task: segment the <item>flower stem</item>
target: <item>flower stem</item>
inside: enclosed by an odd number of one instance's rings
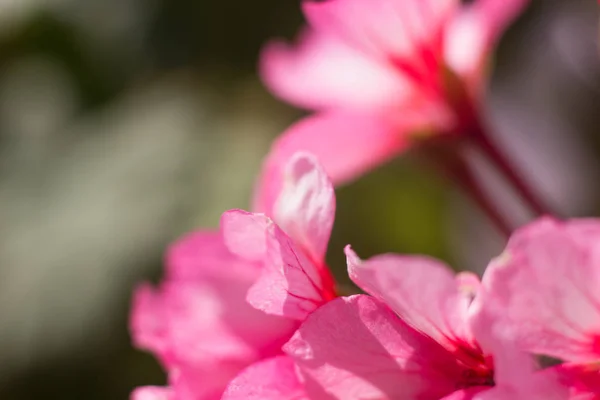
[[[508,159],[492,141],[478,118],[474,118],[474,122],[470,125],[470,129],[467,136],[475,147],[479,149],[504,177],[508,183],[512,186],[516,193],[527,205],[536,216],[549,215],[559,216],[548,204],[547,205],[515,169]]]

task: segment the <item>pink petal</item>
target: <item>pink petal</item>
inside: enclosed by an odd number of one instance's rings
[[[300,37],[295,47],[279,41],[272,42],[266,46],[261,55],[260,73],[265,84],[276,96],[299,107],[316,110],[339,108],[375,111],[392,108],[406,102],[414,93],[414,86],[390,64],[375,60],[330,35],[323,35],[307,29]]]
[[[530,0],[476,0],[470,7],[468,11],[473,13],[481,22],[484,32],[485,37],[493,44],[499,37],[513,20],[520,15],[524,8],[529,5]]]
[[[173,400],[220,400],[223,393],[229,383],[247,364],[241,365],[219,363],[211,366],[200,368],[187,368],[171,370],[169,374],[169,382],[173,395]]]
[[[533,372],[518,376],[513,374],[516,379],[511,382],[507,382],[497,383],[495,387],[480,393],[473,397],[474,400],[575,400],[576,398],[571,396],[569,387],[561,382],[558,375],[554,372],[549,370],[543,370],[545,371]],[[576,399],[583,400],[583,398]]]
[[[529,386],[536,370],[539,368],[532,355],[523,352],[514,346],[511,336],[500,330],[498,325],[494,325],[494,321],[487,321],[489,333],[483,338],[487,350],[493,355],[494,367],[494,380],[497,387],[503,387],[509,389],[525,388]]]
[[[487,391],[491,388],[487,387],[474,387],[470,388],[458,390],[449,395],[444,397],[439,400],[471,400],[477,397],[475,396],[483,391]]]
[[[231,253],[228,249],[220,232],[216,231],[197,231],[186,235],[169,246],[166,257],[167,279],[191,280],[195,281],[211,279],[235,277],[239,279],[241,274],[249,280],[253,280],[258,274],[258,266],[243,260]],[[223,269],[223,265],[229,265],[227,269]]]
[[[474,387],[457,391],[441,400],[555,400],[574,400],[569,395],[569,387],[560,381],[558,372],[549,370],[538,371],[533,359],[530,355],[520,352],[510,342],[496,339],[493,348],[495,372],[494,377],[495,387]]]
[[[259,276],[259,266],[240,259],[227,252],[220,236],[207,233],[196,233],[185,237],[171,248],[168,258],[170,275],[156,290],[149,285],[143,285],[135,292],[130,327],[135,346],[154,352],[173,377],[177,375],[177,400],[185,398],[181,393],[192,393],[186,398],[207,400],[219,397],[228,381],[243,368],[256,360],[280,353],[281,346],[291,336],[297,325],[290,320],[267,315],[249,305],[245,299],[247,291]]]
[[[421,46],[435,43],[444,24],[458,4],[458,0],[331,0],[326,2],[305,1],[303,5],[304,12],[310,24],[317,32],[329,34],[345,41],[349,45],[385,59],[402,58],[410,58]]]
[[[467,311],[473,296],[472,290],[462,290],[466,278],[456,279],[453,272],[444,264],[434,259],[420,256],[381,255],[362,262],[349,246],[346,249],[349,273],[352,280],[364,290],[386,303],[409,325],[438,342],[451,351],[456,351],[458,346],[466,345],[476,348],[468,323]],[[473,284],[471,275],[468,283]]]
[[[247,298],[248,302],[258,309],[270,314],[285,316],[292,319],[303,320],[311,312],[327,301],[335,297],[333,280],[325,266],[313,263],[289,237],[275,225],[271,225],[267,234],[268,238],[268,252],[264,269],[260,277],[250,289]]]
[[[284,231],[317,262],[323,262],[335,216],[335,196],[333,187],[331,182],[314,157],[305,153],[297,153],[290,161],[284,175],[284,187],[275,206],[273,218]]]
[[[571,394],[570,400],[597,400],[600,395],[600,371],[597,367],[581,364],[562,364],[545,370],[544,374],[550,374],[554,379],[558,379],[564,386],[570,388]]]
[[[260,276],[254,283],[248,292],[247,300],[253,306],[267,313],[293,319],[303,320],[306,315],[326,301],[334,297],[334,281],[324,264],[317,264],[286,234],[272,221],[263,215],[234,210],[224,213],[220,223],[225,240],[233,252],[253,260],[261,259],[262,271]]]
[[[164,306],[159,297],[155,295],[153,288],[150,284],[142,284],[134,291],[130,321],[130,329],[134,344],[138,348],[149,350],[159,353],[164,353],[169,345],[168,330],[165,324],[165,315],[167,311]]]
[[[269,218],[262,214],[255,214],[240,210],[231,210],[224,213],[221,218],[221,229],[226,246],[232,253],[241,258],[251,262],[262,262],[267,252],[267,243],[266,232],[267,228],[272,222]]]
[[[143,285],[135,292],[131,317],[132,335],[137,346],[155,351],[166,364],[197,363],[210,356],[214,359],[254,360],[259,354],[270,353],[286,340],[294,328],[294,324],[286,320],[265,315],[247,304],[245,299],[246,293],[260,275],[259,264],[246,262],[227,251],[219,233],[198,232],[186,236],[171,247],[167,258],[170,274],[157,290],[148,285]]]
[[[281,191],[285,166],[293,154],[299,151],[304,151],[314,154],[335,185],[352,179],[386,161],[406,148],[407,142],[404,129],[379,117],[349,112],[334,112],[315,115],[304,119],[290,128],[276,140],[264,165],[255,196],[254,209],[269,214]]]
[[[150,386],[146,387],[141,387],[134,390],[130,396],[130,400],[176,400],[172,395],[172,391],[168,388],[158,387],[153,387]]]
[[[517,391],[513,389],[501,388],[494,388],[477,394],[471,398],[474,400],[576,400],[566,393],[562,392],[557,393],[552,390],[546,391],[544,386],[540,386],[538,391],[529,392],[527,391]]]
[[[316,398],[324,398],[325,393],[335,399],[401,399],[408,398],[437,399],[452,393],[464,370],[459,367],[451,354],[429,338],[422,335],[405,324],[386,306],[370,296],[358,295],[333,300],[312,313],[284,348],[285,352],[292,357],[307,380],[307,392]]]
[[[282,345],[290,336],[295,329],[295,324],[291,321],[267,315],[251,307],[245,300],[245,294],[251,283],[230,279],[217,286],[214,282],[164,282],[157,291],[148,286],[142,286],[135,295],[131,326],[132,336],[137,347],[152,351],[169,371],[179,371],[178,374],[189,377],[180,379],[177,392],[181,392],[185,386],[188,393],[220,394],[228,381],[247,365],[261,358],[278,354]]]
[[[490,389],[475,396],[474,400],[510,400],[514,399],[527,400],[565,400],[569,398],[569,391],[567,385],[560,381],[557,374],[547,371],[539,371],[539,366],[531,354],[521,351],[515,344],[514,330],[506,326],[500,321],[494,318],[494,315],[483,310],[481,301],[476,301],[470,311],[473,315],[471,319],[473,331],[477,338],[479,343],[493,359],[495,386]]]
[[[512,237],[504,253],[490,264],[483,280],[483,289],[474,306],[478,313],[474,318],[475,323],[480,318],[494,319],[514,336],[523,350],[578,362],[595,361],[599,357],[598,338],[600,334],[600,261],[599,231],[589,220],[582,224],[578,221],[559,222],[545,217],[516,232]],[[600,220],[594,224],[600,227]]]
[[[458,13],[449,23],[446,29],[444,48],[444,57],[445,61],[452,71],[462,78],[462,79],[473,96],[480,96],[484,90],[487,80],[486,67],[492,51],[491,44],[485,33],[485,27],[479,16],[468,9]]]
[[[600,220],[596,218],[582,218],[580,219],[574,219],[570,220],[564,226],[569,235],[570,235],[578,242],[582,243],[586,246],[589,246],[593,248],[593,254],[598,256],[596,246],[600,237]]]
[[[449,66],[457,73],[466,79],[471,89],[479,92],[484,84],[484,69],[496,43],[503,32],[507,27],[529,3],[529,0],[476,0],[473,4],[463,7],[449,22],[446,32],[444,47],[444,57]]]
[[[159,292],[154,292],[155,300],[162,303],[164,331],[167,331],[169,344],[163,356],[168,360],[168,365],[178,365],[183,363],[196,364],[230,359],[247,360],[252,360],[258,357],[257,351],[245,341],[243,336],[244,332],[236,332],[233,325],[241,322],[236,320],[236,316],[245,317],[233,309],[227,309],[227,301],[232,301],[231,306],[243,304],[243,295],[235,294],[233,287],[239,290],[245,286],[235,282],[230,282],[230,288],[221,288],[227,292],[218,292],[219,288],[201,284],[173,283],[163,283]],[[251,307],[246,307],[246,311],[252,311]]]
[[[259,362],[247,368],[230,383],[221,400],[308,400],[303,386],[300,382],[296,373],[294,364],[291,358],[284,356],[281,356]]]
[[[237,211],[231,211],[224,214],[222,220],[222,228],[225,240],[233,251],[243,255],[249,254],[253,257],[263,251],[262,260],[262,271],[260,276],[248,291],[247,300],[252,306],[269,314],[284,316],[292,319],[303,320],[310,312],[335,296],[334,291],[334,283],[326,266],[321,264],[317,264],[286,234],[274,223],[263,215]],[[252,247],[261,247],[261,251],[255,251]]]

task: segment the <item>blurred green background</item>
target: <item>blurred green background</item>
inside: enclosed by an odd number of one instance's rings
[[[259,83],[255,67],[261,45],[272,37],[292,37],[302,23],[298,2],[277,0],[247,1],[191,0],[0,0],[0,398],[4,400],[53,399],[125,399],[134,386],[165,383],[164,375],[152,357],[131,348],[127,330],[129,302],[135,282],[160,279],[162,255],[166,245],[188,230],[217,226],[221,212],[230,208],[247,208],[254,180],[272,139],[303,113],[273,99]],[[533,186],[566,215],[596,215],[599,210],[598,175],[600,104],[600,67],[597,42],[598,5],[592,0],[537,0],[507,33],[498,51],[487,107],[499,143],[515,161]],[[346,282],[342,249],[348,242],[364,257],[383,252],[424,253],[443,258],[456,267],[481,271],[487,260],[501,249],[503,241],[476,208],[450,185],[436,177],[409,154],[338,190],[338,212],[328,258],[340,281]],[[481,166],[481,177],[496,197],[525,222],[528,217],[494,175]]]

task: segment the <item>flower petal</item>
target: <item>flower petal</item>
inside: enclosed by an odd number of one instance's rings
[[[474,317],[474,324],[479,319],[494,319],[513,335],[523,350],[578,362],[595,361],[599,358],[598,340],[600,333],[600,248],[600,230],[591,228],[594,224],[587,220],[584,224],[578,221],[564,222],[543,218],[519,230],[512,236],[504,253],[490,264],[483,280],[483,288],[474,304],[474,310],[479,310]],[[600,228],[600,220],[594,223]]]
[[[132,303],[132,309],[130,317],[130,329],[132,338],[135,346],[141,349],[150,350],[160,354],[165,352],[169,345],[168,330],[165,324],[165,318],[166,310],[159,297],[155,295],[153,288],[150,284],[142,284],[134,292]]]
[[[173,395],[173,400],[219,400],[230,381],[235,378],[238,373],[249,364],[223,363],[216,363],[212,365],[207,365],[200,368],[190,368],[174,369],[169,372],[169,382]]]
[[[537,362],[531,354],[522,351],[515,344],[514,330],[504,325],[491,314],[481,310],[482,303],[477,300],[469,310],[475,316],[470,320],[473,331],[480,345],[493,360],[494,374],[494,387],[475,396],[474,400],[564,400],[569,399],[569,387],[559,380],[558,374],[546,370],[540,371]]]
[[[230,251],[237,256],[249,262],[262,262],[267,254],[267,241],[266,234],[267,226],[272,223],[268,217],[262,214],[249,213],[242,210],[231,210],[223,213],[220,223],[225,245]]]
[[[281,191],[285,166],[294,153],[301,151],[309,152],[315,156],[335,185],[345,182],[388,160],[405,149],[408,144],[404,128],[376,116],[350,112],[333,112],[319,114],[304,119],[291,127],[276,140],[266,161],[255,193],[254,210],[269,214]]]
[[[177,400],[219,398],[227,382],[243,368],[256,360],[280,353],[281,345],[286,342],[296,328],[296,323],[286,319],[267,315],[249,305],[245,299],[247,291],[258,277],[260,272],[256,263],[248,263],[227,252],[220,235],[201,232],[188,235],[171,247],[168,258],[170,276],[156,289],[147,284],[140,286],[134,295],[130,326],[133,339],[137,347],[152,351],[166,368],[172,378]]]
[[[592,365],[578,364],[573,364],[565,363],[545,370],[543,374],[551,374],[551,378],[557,379],[566,387],[570,388],[572,395],[571,400],[596,400],[600,394],[600,370],[596,367]]]
[[[439,400],[470,400],[474,399],[476,395],[491,388],[487,387],[483,387],[479,386],[477,387],[473,387],[465,389],[458,390],[449,395],[444,397]]]
[[[487,74],[485,72],[491,51],[491,46],[485,34],[485,28],[478,16],[469,10],[464,10],[460,12],[451,20],[446,28],[446,33],[444,47],[444,58],[447,64],[451,69],[455,73],[461,78],[472,95],[480,97],[485,86]]]
[[[277,225],[273,224],[269,227],[267,235],[268,249],[265,267],[260,277],[250,289],[247,298],[248,302],[258,309],[270,314],[279,315],[294,319],[301,320],[305,319],[308,314],[325,302],[335,297],[333,280],[325,265],[318,265],[311,261]]]
[[[273,218],[282,229],[317,262],[323,262],[335,216],[335,196],[333,187],[331,182],[314,157],[306,153],[297,153],[291,160],[285,172],[283,189],[277,201],[273,214]]]
[[[533,364],[530,355],[516,351],[511,345],[500,352],[494,352],[494,360],[497,371],[496,386],[473,397],[474,400],[575,400],[575,397],[571,397],[570,388],[561,381],[559,375],[552,369],[536,371],[532,368]]]
[[[243,305],[243,295],[235,295],[231,289],[224,293],[209,285],[167,282],[162,285],[159,291],[148,292],[144,291],[140,294],[152,296],[154,303],[159,303],[158,309],[163,312],[155,319],[163,325],[162,329],[166,343],[160,347],[151,349],[157,352],[162,352],[167,365],[195,364],[230,359],[252,360],[257,356],[254,349],[248,345],[241,335],[234,331],[228,322],[237,323],[233,317],[227,313],[239,315],[236,309],[227,310],[226,300],[233,300],[234,305]],[[242,287],[236,282],[232,282],[230,286]],[[249,306],[246,311],[254,311]],[[153,309],[149,309],[147,313],[152,313]]]
[[[464,372],[450,353],[426,336],[422,335],[405,324],[386,306],[370,296],[359,295],[345,298],[338,298],[325,304],[311,314],[288,343],[284,347],[284,351],[293,358],[308,382],[307,391],[316,398],[355,399],[440,398],[454,391],[456,384]]]
[[[250,306],[245,300],[245,294],[251,283],[229,279],[216,286],[213,282],[186,282],[166,281],[156,290],[147,285],[141,287],[135,293],[131,327],[132,336],[137,347],[152,351],[171,374],[175,374],[177,378],[176,393],[189,393],[220,394],[227,382],[243,368],[258,359],[278,354],[282,345],[290,337],[296,326],[292,321],[264,314]]]
[[[485,74],[483,73],[490,55],[499,37],[507,27],[530,1],[528,0],[476,0],[473,4],[462,7],[450,21],[446,29],[444,48],[444,57],[447,63],[452,69],[466,80],[470,89],[476,93],[480,92],[483,86]]]
[[[189,280],[196,281],[203,280],[226,279],[233,277],[240,279],[240,274],[248,280],[254,279],[258,274],[258,266],[241,259],[230,252],[225,244],[222,234],[218,231],[197,231],[186,235],[169,246],[165,260],[166,266],[167,279],[176,280]],[[222,265],[229,265],[225,270]]]
[[[375,55],[379,55],[386,59],[409,57],[423,45],[430,45],[436,42],[445,22],[449,18],[459,2],[455,0],[330,0],[328,1],[304,1],[303,10],[311,26],[319,32],[326,33],[339,38],[352,46]]]
[[[256,363],[252,365],[240,373],[228,386],[221,400],[309,400],[301,383],[298,378],[292,358],[284,356],[280,356]]]
[[[530,0],[477,0],[468,8],[468,12],[472,12],[481,22],[483,29],[483,34],[492,45],[499,37],[507,27],[523,10],[530,2]]]
[[[278,41],[272,42],[266,46],[261,55],[260,73],[265,84],[276,96],[299,107],[316,110],[322,110],[334,108],[349,108],[355,110],[377,110],[381,108],[389,109],[406,102],[409,97],[413,95],[414,89],[412,84],[389,64],[378,62],[330,35],[323,35],[308,29],[300,37],[296,46],[291,46],[286,43]]]
[[[130,400],[174,400],[171,389],[164,387],[156,387],[148,386],[146,387],[141,387],[136,389],[131,393]]]
[[[244,241],[257,247],[262,246],[265,252],[262,256],[262,270],[260,276],[248,291],[247,300],[254,307],[269,314],[277,315],[292,319],[303,320],[310,312],[335,296],[333,279],[325,264],[317,264],[284,232],[272,221],[261,214],[256,214],[240,211],[232,211],[224,214],[222,220],[222,229],[226,242],[235,244],[229,247],[235,252],[239,247],[241,256],[249,254],[253,259],[259,252],[250,251]],[[250,228],[245,229],[246,223]]]
[[[352,280],[364,290],[386,303],[407,323],[417,330],[430,337],[451,351],[457,351],[457,345],[467,345],[476,346],[468,325],[467,311],[473,295],[472,290],[461,290],[466,278],[462,277],[457,279],[451,269],[444,264],[432,258],[421,256],[405,256],[389,254],[377,256],[362,262],[349,246],[346,249],[349,274]],[[466,281],[471,284],[474,277]]]

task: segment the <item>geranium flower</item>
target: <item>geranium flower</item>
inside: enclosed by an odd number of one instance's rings
[[[168,372],[174,400],[219,399],[225,386],[242,368],[256,361],[279,353],[281,346],[295,329],[295,324],[286,319],[267,315],[251,307],[245,300],[245,294],[260,275],[260,265],[239,259],[228,251],[219,232],[197,232],[183,238],[170,247],[166,259],[166,275],[162,283],[155,289],[149,284],[142,284],[135,293],[131,319],[131,333],[136,346],[154,353]],[[149,396],[146,390],[137,396]],[[159,393],[156,387],[152,393]]]
[[[277,201],[268,201],[271,219],[265,214],[234,210],[226,212],[222,217],[221,224],[225,240],[230,250],[242,258],[254,262],[263,263],[261,276],[249,291],[247,299],[253,306],[270,314],[279,315],[298,320],[304,320],[308,314],[326,302],[336,297],[333,278],[324,260],[326,250],[334,220],[335,208],[335,197],[332,183],[312,155],[301,153],[294,156],[289,163],[282,178],[282,192]]]
[[[542,218],[517,231],[511,238],[505,251],[491,263],[483,280],[484,289],[479,300],[486,311],[503,329],[511,331],[521,350],[552,357],[568,362],[557,369],[563,373],[564,381],[572,387],[575,393],[587,393],[593,398],[600,396],[600,221],[593,219],[579,219],[560,221],[549,218]]]
[[[323,260],[334,218],[335,198],[331,183],[311,155],[299,154],[290,161],[278,200],[273,201],[272,220],[263,214],[254,214],[236,210],[224,213],[221,232],[199,232],[188,235],[170,247],[166,259],[166,276],[157,289],[145,283],[135,293],[131,318],[131,332],[136,346],[154,353],[169,373],[169,388],[146,387],[136,390],[132,397],[138,400],[154,399],[167,400],[206,400],[219,399],[228,382],[241,370],[252,363],[281,353],[281,347],[291,336],[299,324],[312,309],[335,297],[334,281]],[[232,254],[227,245],[237,252]]]
[[[299,149],[316,154],[334,183],[347,181],[405,150],[413,139],[429,137],[433,134],[461,134],[474,129],[487,75],[486,66],[500,34],[529,1],[525,0],[477,0],[467,5],[458,0],[338,0],[316,1],[305,0],[302,7],[309,24],[294,47],[276,40],[265,47],[261,60],[261,75],[268,88],[279,98],[317,113],[293,126],[275,142],[265,167],[263,187],[273,183],[272,175],[280,174],[281,159],[286,159]],[[262,208],[264,199],[258,196],[256,200],[257,207]],[[260,191],[261,195],[270,192],[265,189]]]
[[[498,331],[472,300],[479,293],[479,281],[474,275],[463,273],[455,277],[449,268],[437,261],[426,257],[409,257],[393,255],[382,255],[363,262],[349,248],[347,252],[350,275],[355,282],[370,294],[339,298],[327,303],[311,314],[284,348],[288,358],[282,356],[251,366],[232,381],[224,395],[223,400],[259,399],[310,400],[333,399],[353,400],[368,399],[389,400],[528,399],[568,399],[567,389],[557,380],[556,373],[538,373],[531,357],[511,347],[511,338]],[[284,381],[278,378],[283,373]]]

